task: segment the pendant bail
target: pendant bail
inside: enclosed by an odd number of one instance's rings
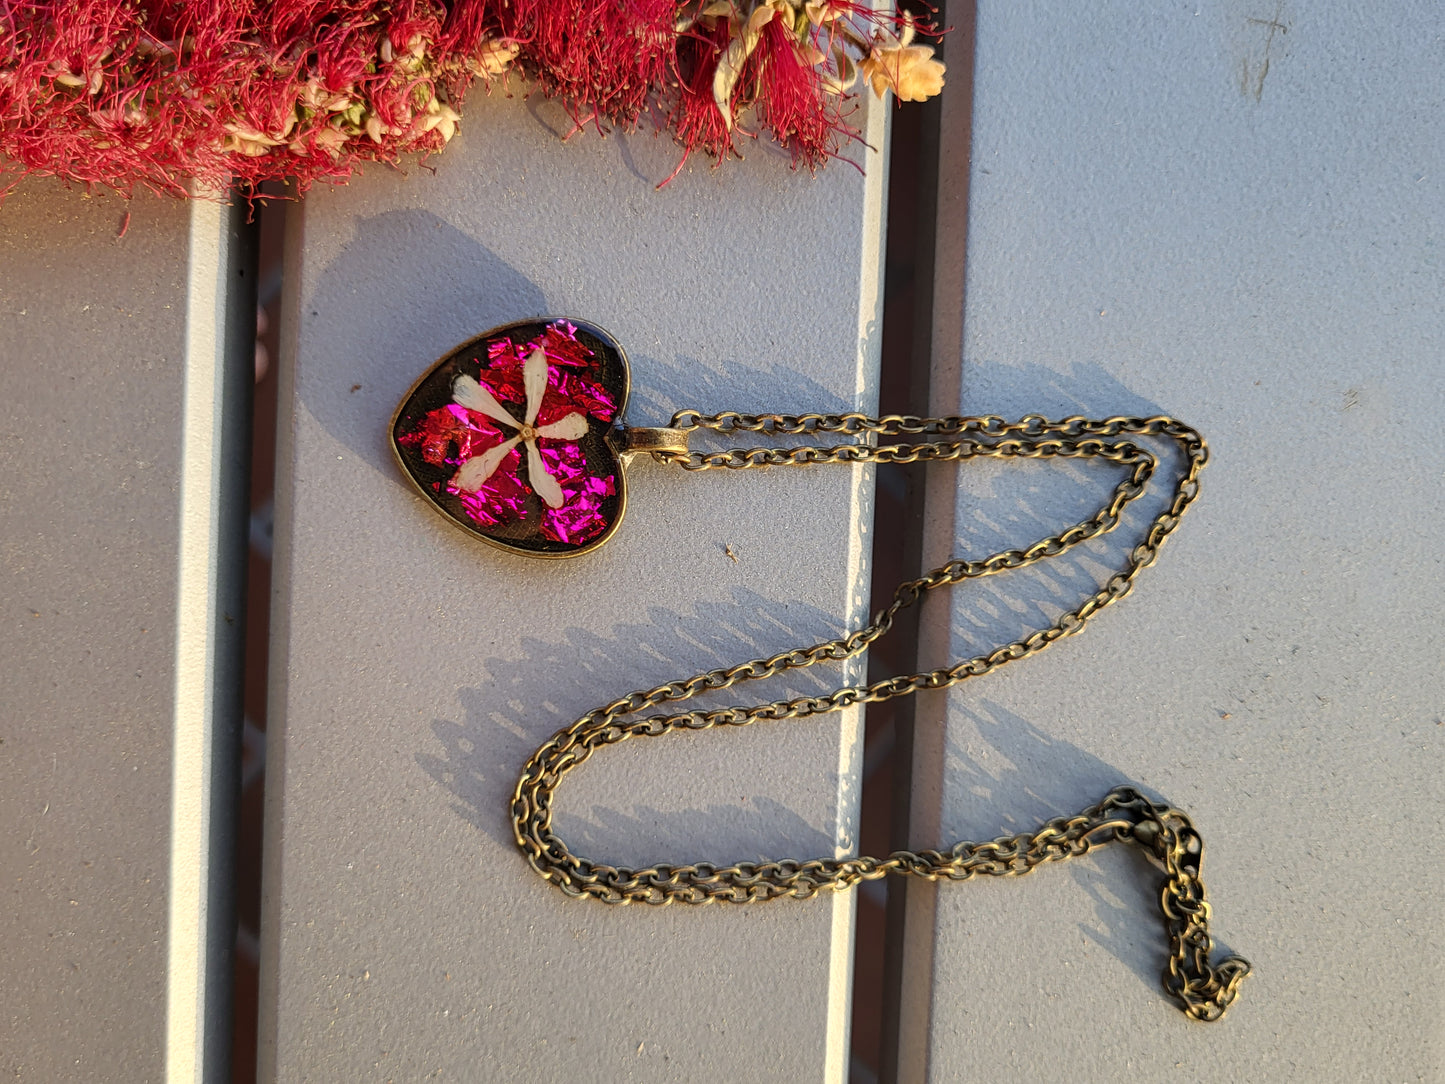
[[[689,449],[687,430],[662,427],[619,427],[617,445],[621,455],[627,456],[664,453],[686,454]]]

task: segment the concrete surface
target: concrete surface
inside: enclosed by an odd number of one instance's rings
[[[533,1080],[842,1079],[846,1063],[852,902],[848,895],[757,907],[619,909],[564,898],[527,868],[511,841],[507,806],[521,763],[550,734],[596,705],[633,689],[811,642],[861,618],[866,604],[871,477],[847,468],[692,475],[638,460],[629,471],[629,510],[617,536],[595,554],[557,563],[504,554],[452,530],[412,491],[387,451],[388,420],[412,381],[458,342],[499,324],[536,315],[573,315],[611,330],[631,354],[631,424],[663,424],[674,409],[869,410],[876,401],[883,167],[870,153],[867,178],[840,162],[814,180],[762,145],[715,173],[698,159],[661,193],[677,149],[652,135],[588,134],[560,143],[571,122],[555,103],[497,98],[472,102],[461,136],[429,169],[373,170],[343,190],[313,192],[295,217],[287,268],[291,324],[283,330],[283,378],[270,725],[261,1037],[262,1080]],[[788,725],[627,744],[593,760],[559,794],[558,830],[580,853],[616,863],[820,855],[852,850],[858,799],[859,713]],[[794,681],[793,689],[822,689],[860,675],[834,672]],[[885,148],[884,113],[862,117],[872,145]],[[785,688],[743,689],[737,699],[775,698]]]
[[[1442,587],[1441,237],[1445,234],[1445,27],[1436,4],[1308,5],[1286,0],[1145,6],[1113,1],[1095,5],[987,3],[980,8],[961,386],[948,405],[969,413],[1174,413],[1203,430],[1214,452],[1199,503],[1131,597],[1043,656],[921,705],[912,842],[921,847],[1018,830],[1091,803],[1116,781],[1133,781],[1191,813],[1209,846],[1204,870],[1219,940],[1255,964],[1238,1004],[1220,1024],[1189,1024],[1157,988],[1164,955],[1149,867],[1116,849],[1018,881],[950,886],[916,894],[908,946],[913,978],[932,993],[904,1036],[904,1080],[1441,1080],[1445,1070],[1445,988],[1439,983],[1445,679],[1440,663]],[[958,492],[932,514],[951,528],[933,556],[1028,541],[1072,521],[1103,493],[1109,471],[963,467]],[[924,637],[942,658],[1015,635],[1080,599],[1127,540],[1128,524],[1097,555],[960,593]]]

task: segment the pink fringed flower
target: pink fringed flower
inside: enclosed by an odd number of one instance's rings
[[[747,111],[804,165],[815,168],[858,134],[843,122],[843,109],[861,65],[875,92],[921,99],[941,88],[943,69],[927,46],[913,44],[916,23],[845,0],[210,0],[0,0],[0,155],[20,170],[127,190],[137,184],[184,194],[192,178],[211,188],[293,176],[303,190],[317,180],[343,180],[360,161],[398,162],[403,153],[441,151],[458,130],[462,97],[477,78],[488,84],[514,70],[565,102],[579,126],[595,120],[631,126],[650,110],[673,132],[686,158],[697,149],[718,160],[733,155],[740,117]]]
[[[791,149],[795,159],[813,166],[834,154],[841,139],[854,136],[855,132],[844,124],[838,110],[837,97],[827,93],[822,68],[825,56],[810,39],[799,40],[785,25],[785,14],[779,13],[763,27],[757,51],[759,88],[756,109],[760,122],[772,131],[778,142]]]

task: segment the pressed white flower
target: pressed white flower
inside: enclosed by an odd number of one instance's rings
[[[453,400],[461,406],[482,414],[516,431],[516,435],[462,464],[453,479],[453,484],[462,491],[475,493],[496,470],[508,453],[520,443],[525,445],[528,459],[528,477],[533,489],[549,508],[556,509],[563,504],[564,496],[558,482],[547,472],[536,442],[538,437],[573,441],[580,440],[587,432],[587,420],[583,414],[574,412],[545,426],[536,427],[535,423],[547,390],[548,365],[544,349],[538,346],[526,360],[522,371],[526,399],[524,421],[519,421],[476,379],[465,374],[457,377],[453,384]]]

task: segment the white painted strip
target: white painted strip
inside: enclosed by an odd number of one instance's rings
[[[194,200],[191,205],[183,403],[178,586],[176,616],[173,762],[169,894],[166,1079],[171,1084],[202,1079],[204,1048],[207,876],[209,866],[211,743],[215,662],[214,609],[216,604],[219,443],[221,419],[221,382],[224,370],[224,207],[213,200]]]
[[[870,149],[862,153],[865,169],[860,244],[858,328],[858,356],[852,409],[872,412],[877,405],[865,398],[876,385],[880,362],[889,130],[890,98],[881,103],[870,99],[862,135]],[[854,943],[856,932],[856,890],[834,893],[823,1081],[845,1082],[850,1065]],[[847,611],[841,616],[849,628],[858,628],[869,616],[870,602],[874,468],[856,464],[849,514],[849,537],[860,538],[862,543],[846,547],[849,590]],[[860,705],[840,713],[838,784],[839,830],[835,838],[835,857],[858,854],[861,781],[863,766],[864,710]],[[856,658],[846,663],[840,677],[849,685],[866,681],[866,658]]]

